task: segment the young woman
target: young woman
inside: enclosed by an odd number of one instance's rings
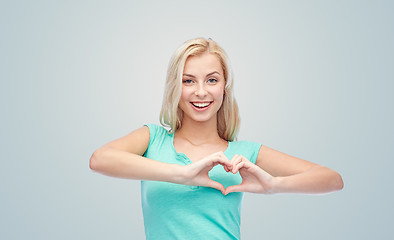
[[[160,116],[162,126],[151,124],[142,127],[121,138],[108,143],[94,152],[90,160],[90,169],[110,176],[141,180],[142,202],[146,239],[240,239],[240,212],[243,192],[249,192],[266,194],[292,192],[303,193],[323,193],[343,189],[342,178],[338,173],[328,168],[276,151],[258,143],[246,141],[235,141],[239,126],[238,108],[232,93],[233,81],[225,53],[221,47],[211,39],[198,38],[185,42],[175,53],[169,65],[163,104]]]

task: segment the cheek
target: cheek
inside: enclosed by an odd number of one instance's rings
[[[190,97],[190,93],[188,92],[189,91],[183,88],[181,94],[181,100],[186,100],[187,101]]]
[[[188,91],[184,89],[182,89],[182,90],[179,103],[178,106],[179,107],[183,110],[184,110],[184,108],[190,100],[190,93],[188,93]]]
[[[224,97],[224,88],[219,88],[217,89],[212,93],[217,101],[219,100],[222,101]]]

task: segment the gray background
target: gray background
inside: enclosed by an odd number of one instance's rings
[[[393,3],[389,1],[0,1],[0,104],[1,108],[0,195],[0,239],[144,239],[139,181],[112,178],[91,172],[87,164],[93,151],[107,142],[122,136],[146,123],[158,123],[167,65],[171,55],[182,42],[195,37],[212,37],[228,52],[235,76],[235,93],[240,107],[242,122],[239,138],[260,142],[275,149],[333,168],[342,174],[346,185],[342,192],[323,195],[278,194],[269,196],[245,194],[242,221],[242,239],[386,239],[394,234],[391,221],[393,214],[393,133],[394,28]]]

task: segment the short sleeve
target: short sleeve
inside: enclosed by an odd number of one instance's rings
[[[149,147],[150,146],[151,146],[156,136],[159,126],[155,124],[146,124],[143,126],[147,126],[149,128],[150,136],[149,144],[148,149]]]
[[[248,141],[250,151],[251,155],[250,159],[249,160],[253,163],[255,164],[260,150],[262,144],[260,143],[252,142]]]
[[[161,148],[163,148],[168,147],[169,135],[166,129],[163,127],[156,124],[146,124],[146,125],[149,129],[150,135],[148,148],[144,154],[145,157],[152,156],[152,154],[155,154],[155,152],[159,152]]]
[[[232,145],[231,152],[231,158],[233,154],[236,154],[241,155],[245,157],[250,161],[255,164],[259,153],[260,148],[262,144],[260,143],[253,142],[249,141],[235,141],[230,144]]]

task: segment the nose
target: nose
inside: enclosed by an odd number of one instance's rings
[[[201,98],[205,97],[207,94],[207,92],[203,83],[202,84],[198,84],[197,88],[195,92],[195,95]]]

